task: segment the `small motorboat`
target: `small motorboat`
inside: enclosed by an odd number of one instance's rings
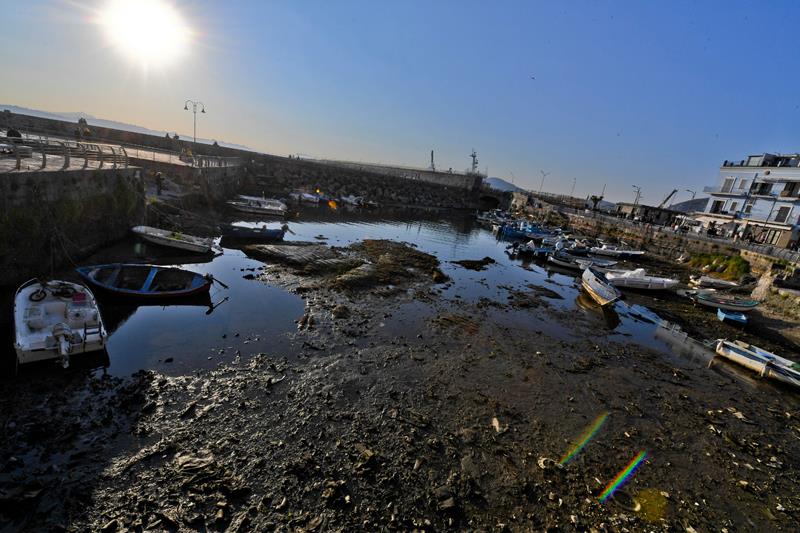
[[[283,227],[276,229],[271,229],[264,225],[260,227],[251,227],[239,226],[232,224],[225,224],[220,227],[223,237],[233,239],[256,241],[263,242],[278,241],[283,240],[288,226],[284,225]]]
[[[184,233],[146,226],[136,226],[132,228],[132,232],[144,240],[163,246],[174,248],[196,253],[210,253],[214,251],[214,246],[213,239],[209,238],[203,238],[185,234]]]
[[[596,301],[603,307],[618,300],[621,296],[619,290],[610,283],[606,278],[604,273],[594,267],[590,266],[583,271],[582,278],[582,286],[592,297]]]
[[[691,278],[689,283],[695,287],[708,288],[725,289],[739,287],[738,283],[704,275],[705,276],[693,277]]]
[[[555,250],[552,246],[537,245],[532,241],[520,245],[515,248],[517,254],[522,255],[527,255],[537,257],[546,257]]]
[[[236,200],[230,200],[226,202],[230,206],[239,211],[254,214],[269,216],[285,216],[288,209],[286,204],[276,199],[270,199],[262,197],[239,195]]]
[[[575,261],[580,265],[582,269],[592,266],[602,269],[605,269],[613,267],[617,265],[617,261],[592,257],[582,258],[584,257],[575,257]]]
[[[548,256],[547,260],[551,263],[564,268],[576,270],[582,270],[587,267],[581,265],[576,257],[562,251],[556,251]]]
[[[639,250],[633,250],[614,246],[606,244],[599,247],[591,247],[589,251],[593,254],[607,256],[622,258],[630,258],[643,256],[646,252]]]
[[[646,271],[642,268],[632,270],[612,270],[606,271],[605,276],[614,286],[634,289],[649,290],[667,290],[679,284],[678,279],[667,278],[647,275]]]
[[[343,204],[357,207],[363,205],[364,201],[363,197],[352,195],[344,196],[339,199]]]
[[[321,196],[317,194],[298,191],[296,191],[289,194],[290,199],[296,202],[302,203],[315,204],[319,204],[321,200]]]
[[[177,268],[144,264],[122,264],[118,263],[102,265],[82,267],[75,269],[81,277],[93,285],[115,295],[141,299],[170,299],[190,296],[208,292],[214,279],[211,275],[204,275]]]
[[[83,285],[57,280],[46,282],[33,279],[20,286],[15,295],[14,308],[16,365],[51,359],[59,359],[64,368],[68,368],[71,355],[104,350],[107,336],[95,298],[91,291]]]
[[[697,291],[693,293],[687,291],[686,293],[695,303],[714,308],[745,313],[750,311],[759,305],[759,301],[753,300],[732,295],[709,291]]]
[[[800,388],[800,363],[784,358],[753,345],[740,341],[733,342],[723,339],[718,339],[715,350],[718,355],[757,372],[762,377],[768,377]]]
[[[719,308],[717,310],[717,316],[720,321],[725,322],[733,322],[744,325],[747,323],[747,318],[745,314],[740,312],[727,310]]]

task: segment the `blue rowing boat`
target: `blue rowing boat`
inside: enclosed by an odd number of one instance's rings
[[[285,233],[285,228],[275,229],[269,229],[265,226],[259,227],[247,227],[230,224],[221,225],[222,236],[228,238],[255,241],[278,241],[283,240]]]
[[[728,321],[736,322],[743,325],[747,324],[747,318],[745,314],[740,312],[717,308],[717,316],[719,320],[723,322]]]
[[[117,263],[95,266],[79,267],[75,270],[85,280],[94,286],[105,291],[116,295],[139,299],[165,299],[186,297],[208,292],[213,281],[213,277],[209,275],[204,275],[177,268],[143,264],[126,264]]]

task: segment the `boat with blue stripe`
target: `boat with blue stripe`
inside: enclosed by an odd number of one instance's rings
[[[190,296],[208,292],[214,279],[209,275],[204,275],[174,267],[143,264],[131,264],[116,263],[94,266],[79,267],[75,270],[85,280],[94,286],[114,295],[140,299],[170,299]]]

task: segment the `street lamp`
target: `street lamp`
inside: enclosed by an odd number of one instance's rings
[[[632,186],[636,193],[634,204],[634,208],[638,203],[638,202],[642,196],[641,193],[641,187],[634,185]]]
[[[190,104],[192,105],[193,119],[193,143],[196,149],[196,117],[198,106],[201,108],[201,113],[205,113],[204,105],[202,102],[190,100],[186,100],[184,110],[189,110],[188,105]]]
[[[543,188],[543,186],[546,176],[550,174],[550,172],[545,172],[542,170],[540,170],[541,175],[542,173],[542,178],[539,191],[539,195],[541,195]]]
[[[688,189],[685,189],[686,192],[690,192],[692,195],[692,200],[694,200],[696,195],[696,192],[692,190]]]

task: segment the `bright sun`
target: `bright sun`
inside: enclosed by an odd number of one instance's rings
[[[132,60],[138,62],[145,68],[152,66],[165,66],[176,61],[185,53],[192,34],[177,9],[167,0],[108,0],[99,15],[99,22],[103,27],[107,37],[115,49]]]

